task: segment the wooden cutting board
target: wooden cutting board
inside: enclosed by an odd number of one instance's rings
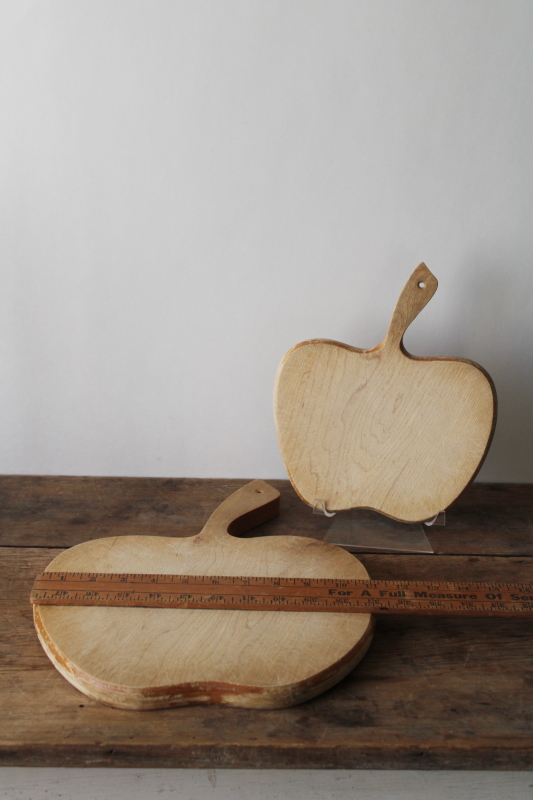
[[[476,363],[459,358],[417,358],[406,352],[402,340],[406,329],[435,293],[438,281],[424,264],[417,266],[400,295],[384,342],[371,350],[362,350],[342,343],[320,339],[305,341],[290,349],[283,359],[276,376],[274,406],[279,445],[291,482],[301,498],[311,507],[320,502],[328,512],[360,507],[372,508],[400,521],[415,522],[431,519],[451,504],[476,474],[488,449],[495,425],[496,393],[489,375]]]
[[[373,621],[369,614],[189,609],[34,605],[34,621],[41,644],[60,673],[83,693],[110,705],[126,709],[149,709],[198,703],[211,703],[260,708],[275,708],[293,705],[312,698],[342,679],[366,653],[372,637]],[[339,548],[305,537],[276,536],[236,539],[238,535],[274,517],[279,511],[279,492],[262,481],[253,481],[234,493],[219,506],[198,535],[187,538],[123,536],[88,541],[63,552],[50,563],[46,571],[90,571],[94,572],[248,576],[368,578],[367,572],[356,558]]]

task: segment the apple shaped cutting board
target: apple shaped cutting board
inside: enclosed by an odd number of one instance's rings
[[[385,340],[373,349],[363,350],[333,341],[318,339],[299,343],[285,355],[277,373],[274,396],[275,417],[280,448],[291,481],[299,496],[312,507],[319,501],[328,512],[366,506],[401,521],[416,522],[430,519],[449,506],[476,474],[489,447],[495,423],[496,394],[491,378],[480,366],[468,360],[455,358],[417,358],[406,352],[402,340],[406,329],[435,293],[438,282],[423,262],[413,273],[400,295]]]
[[[275,708],[293,705],[313,697],[342,679],[364,655],[372,639],[373,621],[371,615],[340,613],[83,606],[34,605],[34,621],[41,644],[60,673],[82,692],[109,705],[127,709],[150,709],[199,703],[213,703],[256,708]],[[144,536],[120,536],[89,541],[64,551],[49,564],[47,571],[284,577],[368,579],[368,574],[356,558],[335,546],[302,537],[273,536],[239,539],[234,537],[274,517],[279,511],[279,492],[262,481],[253,481],[235,492],[218,507],[199,534],[188,538]]]

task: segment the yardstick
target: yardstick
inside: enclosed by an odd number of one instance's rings
[[[425,581],[369,580],[322,578],[175,575],[142,573],[113,573],[48,571],[37,576],[30,595],[31,603],[42,605],[107,606],[162,608],[337,612],[435,615],[533,617],[533,584]]]

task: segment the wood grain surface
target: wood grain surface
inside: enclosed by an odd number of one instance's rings
[[[56,606],[34,605],[34,624],[43,648],[60,673],[74,686],[92,698],[119,708],[143,710],[203,703],[218,703],[242,707],[277,708],[304,702],[331,687],[355,667],[370,645],[373,626],[370,614],[357,615],[263,611]],[[258,479],[235,491],[217,508],[198,535],[186,538],[122,536],[87,541],[59,554],[46,570],[198,575],[368,578],[360,562],[338,547],[302,537],[259,537],[238,540],[235,536],[278,514],[279,492]]]
[[[532,769],[533,679],[533,644],[530,621],[512,620],[383,617],[379,619],[371,648],[357,668],[332,689],[303,705],[279,710],[257,710],[216,706],[191,706],[148,713],[113,709],[83,696],[56,671],[39,644],[33,626],[29,594],[33,580],[67,544],[75,543],[84,527],[97,535],[99,526],[109,527],[114,514],[130,517],[120,523],[133,532],[148,523],[170,534],[170,519],[184,521],[184,530],[198,532],[222,497],[246,481],[25,477],[0,477],[3,523],[0,533],[0,667],[0,762],[5,765],[149,767],[214,767],[390,769]],[[533,486],[472,484],[452,508],[454,532],[428,530],[434,547],[448,548],[448,555],[386,555],[363,553],[357,556],[373,578],[532,580]],[[281,516],[253,532],[323,535],[332,520],[311,515],[287,482],[275,482],[282,494]],[[196,511],[178,499],[196,496]],[[17,547],[9,546],[18,535]],[[70,522],[83,517],[85,523]]]
[[[128,478],[31,476],[0,476],[0,545],[18,547],[70,547],[81,542],[112,535],[138,535],[193,536],[203,527],[209,516],[229,493],[245,485],[244,479]],[[426,533],[434,551],[440,554],[533,555],[533,484],[485,484],[473,483],[446,512],[446,527],[427,528]],[[288,481],[268,480],[281,494],[280,515],[260,528],[263,535],[293,535],[322,539],[333,521],[321,515],[313,515],[308,507],[304,507]],[[366,526],[379,518],[377,513],[363,508],[349,512],[356,519],[361,518]],[[258,534],[253,531],[243,537]]]
[[[477,473],[489,446],[495,424],[495,391],[491,380],[481,367],[465,359],[416,358],[407,353],[402,343],[405,330],[432,297],[438,282],[424,264],[420,264],[410,277],[398,301],[385,340],[374,349],[362,350],[337,342],[319,339],[298,343],[284,356],[275,379],[274,408],[279,445],[289,476],[300,498],[313,507],[319,500],[329,512],[359,507],[374,509],[398,520],[415,522],[430,519],[451,504]]]

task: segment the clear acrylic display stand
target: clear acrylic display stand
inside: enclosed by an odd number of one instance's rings
[[[434,518],[423,523],[403,523],[389,518],[377,512],[364,509],[354,509],[337,513],[328,512],[322,500],[316,500],[312,513],[334,518],[323,540],[349,550],[370,550],[411,553],[434,553],[433,549],[425,534],[428,526],[442,526],[446,524],[446,512],[441,512]]]

